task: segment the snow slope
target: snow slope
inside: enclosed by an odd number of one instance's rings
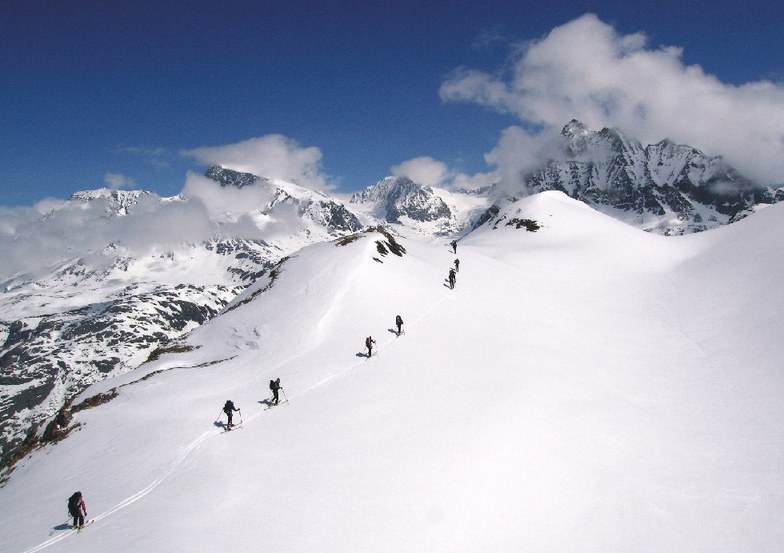
[[[455,291],[443,286],[454,257],[444,244],[401,238],[406,254],[380,256],[376,242],[387,238],[370,232],[345,245],[332,242],[307,247],[283,263],[275,280],[254,284],[229,310],[192,332],[186,342],[197,349],[163,358],[135,372],[93,386],[84,397],[124,384],[115,400],[76,414],[81,427],[64,441],[23,461],[0,492],[0,551],[254,551],[303,552],[388,551],[781,552],[784,505],[784,379],[778,345],[783,294],[777,279],[784,267],[781,241],[784,206],[774,205],[732,226],[688,237],[664,238],[633,229],[555,191],[532,196],[507,207],[500,216],[535,219],[543,227],[534,233],[492,221],[459,242],[460,271]],[[79,534],[64,530],[66,497],[79,488],[96,523]],[[243,429],[226,434],[213,421],[229,397],[242,409]],[[289,403],[265,411],[269,379],[280,377]],[[378,356],[364,358],[365,335],[376,337]],[[406,335],[397,338],[391,331],[396,313],[404,316]]]

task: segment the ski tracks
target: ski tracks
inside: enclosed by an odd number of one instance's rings
[[[130,496],[110,509],[94,517],[91,521],[96,522],[107,518],[140,500],[152,492],[172,474],[190,455],[194,451],[207,440],[224,432],[216,429],[205,432],[180,451],[177,456],[162,474],[141,490]],[[305,389],[305,392],[313,391],[326,385],[333,380],[346,376],[359,366],[363,366],[367,359],[349,364],[342,372],[330,375]],[[68,530],[53,537],[23,552],[24,553],[37,553],[75,534],[79,530]],[[422,312],[414,321],[414,325],[423,319],[445,301],[445,297],[433,303],[430,308]],[[247,418],[245,422],[252,422],[264,414],[267,409],[262,409]],[[393,343],[398,337],[386,339],[382,345],[386,347]]]
[[[164,472],[156,479],[143,489],[122,501],[114,507],[94,517],[92,521],[97,522],[106,518],[134,503],[138,501],[150,493],[162,483],[183,463],[192,452],[208,439],[221,433],[221,430],[212,430],[204,433],[184,448]],[[41,551],[54,544],[78,532],[78,530],[69,530],[53,537],[23,552],[26,553],[35,553]]]

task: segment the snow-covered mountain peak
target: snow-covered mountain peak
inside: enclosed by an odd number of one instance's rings
[[[599,131],[592,131],[575,119],[561,130],[567,145],[565,158],[552,160],[526,178],[523,195],[548,190],[559,190],[625,222],[660,234],[683,234],[714,228],[734,220],[760,203],[772,203],[780,200],[784,192],[753,182],[741,175],[718,156],[707,156],[695,148],[665,140],[644,147],[640,142],[619,129],[605,128]]]
[[[294,219],[296,224],[285,223],[290,227],[291,235],[305,233],[306,239],[300,246],[311,242],[318,236],[322,239],[358,231],[364,226],[360,220],[339,201],[319,191],[312,190],[290,182],[262,177],[249,173],[242,173],[214,165],[205,173],[206,177],[221,184],[222,187],[257,188],[266,192],[266,201],[256,209],[256,223],[263,228],[276,226],[280,223]],[[303,221],[307,222],[304,228],[299,229]]]
[[[226,168],[219,165],[211,165],[205,173],[206,177],[219,183],[224,187],[232,187],[241,188],[254,185],[260,182],[269,182],[269,179],[258,176],[251,173],[241,172]]]
[[[94,205],[98,203],[105,203],[104,213],[106,217],[128,215],[130,209],[140,201],[140,198],[155,196],[152,192],[141,190],[121,190],[105,188],[99,188],[99,189],[80,191],[71,195],[67,202],[55,210],[82,205]]]
[[[389,176],[351,196],[350,202],[379,220],[390,223],[399,224],[404,220],[414,226],[422,223],[440,225],[442,233],[453,223],[453,215],[449,207],[439,195],[435,194],[432,188],[421,185],[404,176]]]
[[[561,135],[566,138],[568,146],[572,152],[580,152],[584,150],[595,134],[586,125],[579,121],[573,119],[562,128]]]

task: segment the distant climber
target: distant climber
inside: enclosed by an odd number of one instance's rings
[[[450,244],[451,245],[453,249],[453,253],[457,254],[456,253],[457,247],[457,241],[453,240]]]
[[[276,406],[279,402],[279,390],[283,388],[280,384],[280,377],[275,380],[270,380],[269,387],[273,394],[272,404]]]
[[[454,261],[455,268],[455,272],[459,272],[459,266],[460,262],[459,259],[456,258]]]
[[[241,410],[235,407],[232,400],[227,400],[223,408],[223,412],[227,415],[228,421],[227,428],[232,428],[233,424],[232,420],[233,418],[233,412],[237,412]]]
[[[401,315],[397,315],[395,321],[395,323],[397,327],[397,336],[400,336],[402,332],[402,328],[403,322]]]
[[[450,289],[454,289],[455,284],[456,280],[456,276],[455,269],[453,268],[449,270],[448,279]]]
[[[72,528],[76,529],[84,527],[85,521],[85,516],[87,516],[86,506],[81,492],[77,490],[68,500],[68,509],[69,515],[73,517],[73,523]]]
[[[365,345],[368,351],[367,356],[369,359],[372,355],[372,349],[373,345],[377,342],[370,336],[368,336],[365,341]]]

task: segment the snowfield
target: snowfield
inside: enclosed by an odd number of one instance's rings
[[[20,463],[0,492],[0,551],[338,552],[781,552],[784,548],[784,365],[780,351],[784,263],[784,205],[776,204],[732,225],[696,235],[666,238],[629,227],[555,191],[523,199],[501,211],[499,223],[489,223],[460,240],[455,256],[447,246],[450,239],[396,238],[406,253],[381,255],[377,242],[389,240],[379,232],[306,247],[283,262],[274,280],[264,278],[184,341],[192,350],[165,356],[128,374],[93,385],[83,398],[118,387],[116,399],[75,415],[80,427],[61,443],[35,452]],[[66,499],[76,490],[83,491],[92,525],[79,533],[66,529]],[[223,433],[221,406],[230,398],[242,410],[242,430]],[[280,377],[288,402],[268,410],[269,380]],[[505,224],[514,218],[534,219],[542,226],[536,233]],[[461,260],[454,291],[444,284],[455,257]],[[395,314],[403,315],[405,334],[397,338],[393,331]],[[365,358],[364,337],[377,339],[373,358]]]

